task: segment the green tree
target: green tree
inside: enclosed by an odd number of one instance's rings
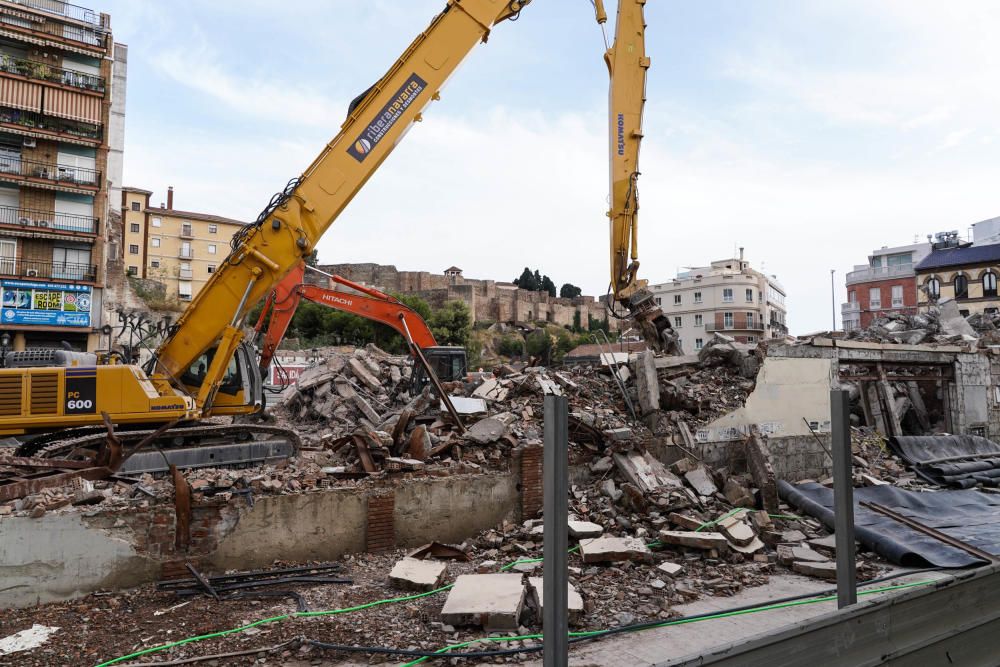
[[[581,288],[568,283],[562,285],[559,291],[559,296],[562,298],[567,298],[572,299],[581,296],[582,292]]]
[[[556,297],[557,289],[553,281],[546,275],[542,277],[539,289],[538,291],[543,291],[548,293],[550,297]]]
[[[307,266],[316,267],[318,266],[318,249],[314,249],[304,260]]]
[[[529,268],[525,267],[520,277],[514,280],[514,284],[520,288],[530,291],[537,291],[539,287],[540,278],[536,279],[538,273],[537,271],[533,274]]]
[[[498,354],[508,357],[518,357],[522,355],[524,351],[524,342],[520,337],[513,335],[504,335],[500,341],[497,347]]]
[[[526,354],[530,357],[541,357],[543,363],[548,363],[552,355],[552,348],[553,344],[552,339],[544,329],[539,329],[534,331],[525,338],[525,346]]]
[[[579,310],[574,311],[572,330],[575,333],[579,333],[583,332],[581,314]]]
[[[443,307],[432,314],[429,321],[432,331],[439,345],[454,345],[467,346],[472,326],[472,318],[468,307],[464,302],[456,300],[446,302]]]

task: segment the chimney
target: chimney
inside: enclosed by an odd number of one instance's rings
[[[173,208],[173,197],[174,191],[173,186],[169,186],[167,192],[167,197],[166,208],[172,210]]]
[[[744,258],[744,247],[740,247],[739,250],[739,257],[741,261],[741,263]],[[168,193],[168,202],[171,201],[170,196]]]

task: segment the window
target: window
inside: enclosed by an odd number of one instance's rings
[[[891,289],[892,307],[896,308],[904,306],[903,291],[903,285],[894,285]]]
[[[193,276],[192,266],[190,262],[181,262],[179,268],[179,276],[181,280],[186,279],[190,280]]]
[[[91,249],[87,246],[77,247],[68,246],[64,247],[53,247],[53,258],[52,277],[71,280],[94,280],[93,271],[90,265],[91,257]]]
[[[131,223],[130,226],[130,232],[133,233],[140,233],[140,227],[139,223]]]
[[[209,244],[208,247],[208,254],[212,254],[212,255],[216,254],[217,250],[217,246],[214,244]]]
[[[997,274],[991,271],[987,271],[982,278],[983,296],[997,297]]]
[[[734,316],[732,312],[724,312],[724,329],[732,329],[734,326]]]
[[[207,273],[210,274],[214,273],[216,269],[216,265],[208,265],[207,268]]]
[[[954,286],[955,298],[968,298],[968,279],[964,274],[960,274],[954,277]]]
[[[703,326],[703,316],[700,314],[696,314],[695,317],[695,321],[694,325],[697,327]]]
[[[701,338],[696,338],[695,341],[695,349],[700,351],[703,347],[703,339]]]
[[[940,296],[940,291],[941,283],[939,279],[935,277],[929,278],[926,283],[926,290],[929,298],[937,300]]]
[[[16,252],[17,242],[14,240],[4,239],[0,241],[0,273],[10,275],[15,274]]]
[[[181,233],[180,231],[181,236],[193,236],[193,226],[187,222],[183,222],[181,228]]]
[[[153,248],[157,248],[161,247],[161,239],[158,237],[152,237],[151,240],[151,245]]]
[[[723,288],[723,302],[729,303],[733,302],[733,288]]]
[[[153,268],[159,268],[160,266],[160,261],[158,260],[152,260],[150,263],[150,267]]]
[[[139,253],[139,246],[136,244],[130,244],[129,247],[129,253],[134,255],[138,255]]]
[[[218,230],[218,226],[215,224],[209,224],[208,227],[208,233],[212,234],[216,234]]]
[[[151,219],[151,223],[153,227],[161,227],[161,218],[159,217],[154,217],[152,218]]]
[[[702,303],[702,293],[703,292],[698,291],[694,292],[694,303]]]
[[[132,202],[131,205],[131,210],[134,211],[140,211],[140,203],[138,202]]]
[[[881,288],[875,287],[869,289],[869,307],[872,309],[876,309],[881,308]]]
[[[755,320],[753,312],[746,312],[746,318],[747,328],[752,330],[755,326]]]
[[[191,300],[192,296],[192,283],[185,281],[180,281],[178,284],[178,295],[181,300],[186,301]]]
[[[179,257],[187,259],[193,259],[193,253],[190,241],[182,241],[181,246],[179,252]]]
[[[971,312],[967,309],[963,309],[959,310],[959,312],[962,317],[968,317],[970,313]]]
[[[747,303],[753,303],[754,299],[753,294],[753,289],[751,288],[747,288],[745,294],[745,299]]]
[[[681,328],[682,326],[682,318],[678,316],[674,318],[674,327],[677,328]]]
[[[853,304],[857,304],[857,295],[856,290],[850,290],[848,294],[849,299],[849,303]]]
[[[678,305],[682,303],[682,296],[679,294],[675,294],[673,298],[674,305]]]
[[[757,341],[755,336],[748,336],[747,339],[747,343],[750,344],[755,344]]]
[[[656,296],[655,301],[658,306],[661,305],[661,298]]]
[[[138,267],[136,266],[129,266],[127,270],[127,275],[134,276],[138,274]]]

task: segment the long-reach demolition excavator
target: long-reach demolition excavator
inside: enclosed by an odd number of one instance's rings
[[[0,435],[43,434],[18,450],[20,455],[66,456],[68,452],[105,451],[107,442],[117,443],[112,454],[98,452],[97,464],[114,469],[128,450],[154,442],[188,446],[186,457],[206,444],[220,444],[205,456],[216,456],[223,446],[238,459],[232,443],[243,440],[258,451],[262,442],[293,447],[297,436],[290,430],[251,424],[209,424],[199,421],[211,416],[252,414],[262,408],[262,384],[254,347],[244,340],[243,325],[246,313],[314,250],[319,240],[422,114],[469,52],[488,37],[496,24],[517,18],[532,0],[448,0],[446,7],[414,41],[380,80],[352,101],[340,130],[303,174],[274,197],[256,220],[235,233],[228,256],[173,326],[147,365],[99,364],[90,357],[52,355],[45,366],[27,367],[29,358],[12,359],[19,367],[0,369]],[[619,0],[615,45],[605,54],[611,73],[612,182],[611,243],[613,298],[639,320],[650,342],[659,347],[671,331],[636,275],[636,180],[645,75],[649,62],[644,53],[643,0]],[[607,21],[602,1],[595,0],[598,21]]]

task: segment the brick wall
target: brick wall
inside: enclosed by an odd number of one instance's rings
[[[50,213],[55,211],[55,193],[51,191],[33,188],[20,188],[20,203],[21,207]]]
[[[852,284],[847,286],[848,293],[854,291],[860,310],[860,326],[864,328],[870,326],[873,320],[885,312],[912,313],[917,313],[917,301],[916,278],[911,276],[886,280]],[[892,307],[892,286],[903,286],[903,307]],[[871,305],[870,290],[879,289],[881,307],[873,311]]]
[[[366,550],[370,552],[378,552],[390,550],[395,546],[394,519],[395,493],[391,491],[389,493],[368,497],[367,506]]]
[[[542,510],[544,502],[543,491],[543,447],[539,445],[529,445],[522,450],[521,459],[521,475],[522,519],[536,518]]]

